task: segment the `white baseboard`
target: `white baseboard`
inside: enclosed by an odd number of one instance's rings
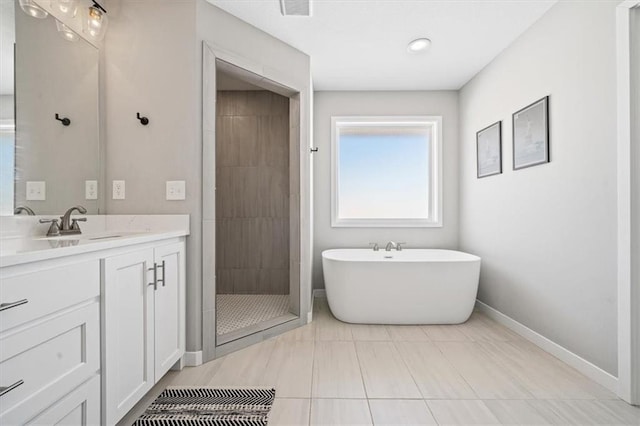
[[[313,297],[316,298],[326,298],[326,290],[324,289],[314,289],[313,292]]]
[[[195,352],[185,352],[184,356],[183,357],[184,365],[188,367],[193,367],[198,366],[203,364],[203,355],[202,351],[197,351]]]
[[[312,298],[310,310],[307,316],[307,323],[308,323],[312,322],[313,316],[313,300],[316,298],[326,298],[326,290],[324,289],[314,289],[312,292]]]
[[[593,364],[570,351],[527,327],[497,310],[478,300],[476,302],[476,308],[497,322],[503,325],[536,345],[577,370],[592,380],[603,386],[617,395],[618,393],[618,378],[603,370]]]

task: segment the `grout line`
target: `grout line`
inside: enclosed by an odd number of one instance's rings
[[[310,395],[308,421],[308,425],[311,425],[312,412],[313,400],[313,388],[315,372],[316,358],[316,351],[317,347],[315,339],[312,341],[313,345],[312,359],[311,378],[311,382],[310,380],[311,387],[309,395]],[[312,301],[312,305],[314,303],[315,297]]]
[[[475,396],[479,398],[479,395],[471,384],[458,368],[456,366],[446,355],[442,350],[440,346],[436,343],[438,342],[433,342],[435,347],[441,354],[444,359],[458,375],[465,382],[469,388],[474,394]],[[475,342],[470,342],[473,343]]]
[[[437,343],[439,342],[433,342],[433,346],[438,350],[444,359],[446,363],[450,365],[451,367],[466,384],[476,397],[479,397],[478,394],[471,384],[458,368],[445,354],[442,350],[442,349]]]
[[[361,376],[362,385],[364,390],[365,396],[367,402],[367,406],[369,411],[371,422],[372,425],[374,423],[373,416],[373,415],[369,401],[369,397],[366,385],[364,379],[364,374],[363,374],[361,362],[359,357],[356,342],[357,341],[353,341],[354,350],[355,352]]]
[[[427,409],[434,421],[439,425],[440,425],[440,423],[436,417],[433,411],[428,403],[428,400],[425,399],[424,402]]]
[[[397,354],[400,359],[400,360],[405,367],[410,376],[411,377],[418,392],[422,397],[422,399],[425,399],[425,395],[423,394],[421,389],[409,366],[398,347],[398,342],[392,341],[393,347]]]

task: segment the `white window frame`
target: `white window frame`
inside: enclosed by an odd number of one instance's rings
[[[331,227],[369,227],[373,228],[386,227],[390,228],[401,227],[413,227],[417,228],[428,227],[443,227],[442,212],[443,183],[442,160],[442,116],[333,116],[331,121]],[[384,218],[370,219],[354,219],[340,218],[338,214],[339,210],[339,185],[339,141],[340,129],[344,127],[371,126],[390,126],[424,127],[431,129],[430,158],[430,165],[429,207],[428,218],[402,219],[388,219]],[[402,173],[402,170],[397,170],[397,173]]]

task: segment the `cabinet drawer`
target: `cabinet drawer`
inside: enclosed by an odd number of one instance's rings
[[[22,424],[33,417],[87,380],[99,370],[100,356],[99,302],[93,302],[65,314],[50,319],[0,339],[0,386],[5,387],[15,384],[20,384],[0,397],[0,424]]]
[[[95,375],[92,379],[82,385],[55,403],[50,407],[33,419],[25,423],[28,425],[62,425],[85,426],[95,426],[100,424],[100,379],[99,375]]]
[[[0,333],[14,327],[92,298],[98,296],[100,292],[100,265],[99,260],[71,264],[51,269],[7,276],[0,276],[0,303],[5,304],[5,308],[0,311]],[[7,308],[6,305],[26,300],[26,303]]]

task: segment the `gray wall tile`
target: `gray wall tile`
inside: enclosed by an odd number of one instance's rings
[[[298,162],[297,157],[290,154],[289,99],[267,91],[219,91],[217,102],[218,108],[216,150],[216,241],[217,293],[222,294],[288,294],[290,283],[290,227],[295,229],[293,235],[298,235],[297,214],[295,225],[290,223],[290,156]]]

